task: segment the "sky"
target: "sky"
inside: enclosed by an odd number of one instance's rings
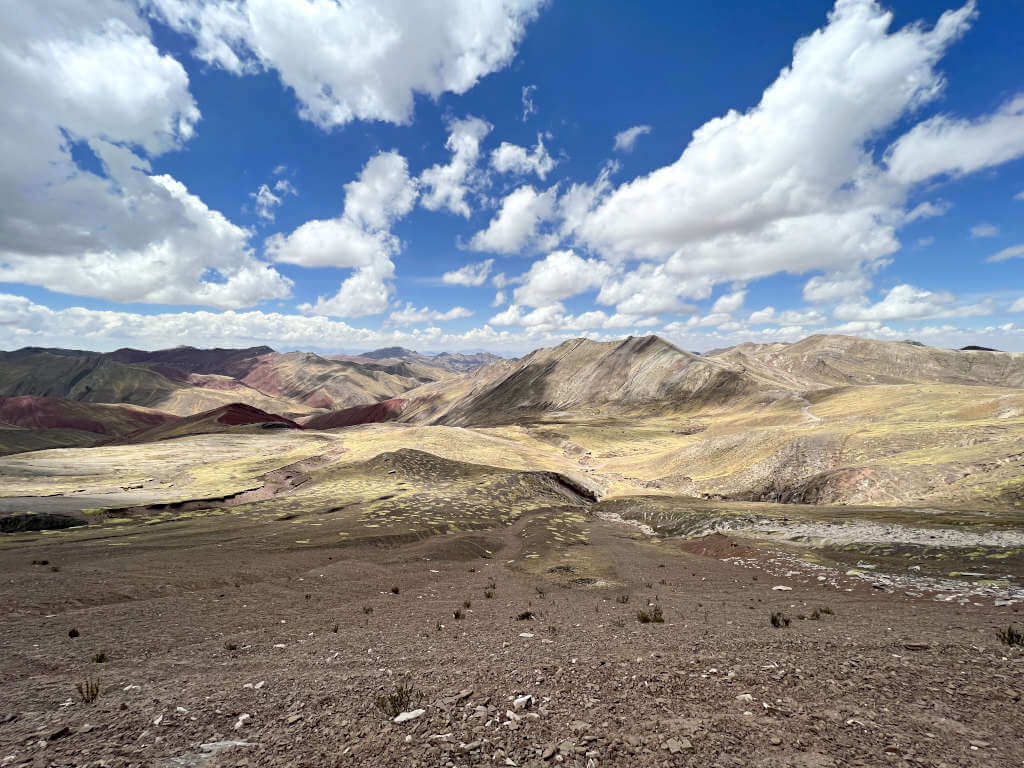
[[[513,356],[579,336],[603,340],[654,333],[695,352],[749,342],[794,341],[814,333],[841,333],[954,347],[976,344],[1024,352],[1024,33],[1024,4],[999,1],[841,0],[669,1],[461,0],[0,0],[5,19],[0,39],[0,348],[51,346],[92,349],[270,345],[279,350],[357,351],[398,344],[422,351],[490,351]]]

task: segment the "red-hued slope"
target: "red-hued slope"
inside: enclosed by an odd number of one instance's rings
[[[103,435],[118,436],[149,427],[157,426],[176,421],[178,417],[160,411],[124,404],[109,404],[89,403],[50,397],[24,395],[11,397],[0,397],[0,422],[24,428],[47,429],[71,429]]]
[[[408,401],[407,399],[395,398],[372,404],[357,406],[312,417],[305,421],[303,425],[306,429],[323,430],[357,425],[390,421],[396,419],[402,412]]]

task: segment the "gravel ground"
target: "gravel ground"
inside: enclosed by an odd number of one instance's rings
[[[576,766],[1024,766],[1024,650],[1000,644],[996,630],[1022,618],[1012,607],[960,605],[879,592],[866,583],[841,589],[809,579],[789,579],[755,567],[759,552],[720,535],[700,551],[676,541],[650,542],[636,529],[591,516],[585,526],[589,544],[555,553],[566,563],[552,571],[524,555],[524,518],[511,528],[452,534],[394,547],[359,545],[310,548],[256,541],[245,521],[225,518],[197,529],[152,527],[115,539],[62,541],[61,534],[5,536],[0,558],[0,766]],[[374,703],[401,682],[415,690],[404,711],[420,714],[395,724]],[[584,556],[610,574],[595,585],[573,583],[574,563]],[[74,686],[88,679],[99,683],[98,699],[84,704]],[[639,623],[637,613],[661,606],[665,623]],[[784,612],[792,623],[776,630],[768,622],[771,612]]]

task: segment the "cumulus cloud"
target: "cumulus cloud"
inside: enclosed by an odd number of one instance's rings
[[[538,134],[537,143],[532,152],[523,147],[503,141],[498,148],[492,151],[490,160],[492,168],[501,173],[511,172],[523,175],[534,172],[540,179],[544,180],[549,172],[555,167],[556,162],[550,155],[544,145],[542,136]]]
[[[417,308],[411,303],[407,302],[404,307],[391,313],[388,319],[389,324],[405,326],[427,322],[447,321],[473,316],[473,311],[463,307],[457,306],[445,312],[431,309],[427,307]]]
[[[811,277],[803,287],[803,296],[805,300],[814,303],[827,303],[837,301],[848,297],[863,294],[871,288],[871,280],[861,272],[835,273]]]
[[[332,0],[149,0],[144,4],[163,22],[195,39],[195,57],[238,75],[273,69],[298,100],[302,117],[326,129],[360,119],[406,124],[411,121],[415,94],[424,94],[436,99],[446,92],[463,94],[486,75],[504,68],[512,59],[529,22],[536,17],[543,0],[499,0],[484,4],[467,0],[351,0],[342,4]]]
[[[9,106],[0,122],[0,183],[6,194],[0,210],[0,281],[41,285],[55,291],[122,301],[239,307],[290,295],[291,283],[252,253],[248,232],[208,207],[173,176],[152,174],[150,160],[189,141],[200,118],[183,66],[152,44],[148,28],[130,4],[116,2],[78,3],[56,0],[52,3],[26,4],[7,14],[0,35],[0,94]],[[94,155],[96,170],[82,170],[72,158],[72,149]]]
[[[500,253],[518,253],[530,246],[535,246],[540,225],[552,219],[556,209],[557,189],[553,187],[545,192],[539,192],[528,184],[515,190],[503,199],[498,213],[489,224],[487,228],[476,233],[470,241],[469,246],[472,250]]]
[[[331,298],[318,297],[315,303],[304,303],[300,308],[303,312],[341,317],[355,317],[381,313],[387,309],[391,288],[389,280],[394,276],[393,256],[401,250],[401,242],[390,231],[391,224],[406,215],[414,205],[417,194],[416,182],[410,178],[406,159],[396,151],[380,152],[368,161],[357,179],[345,185],[345,200],[342,215],[333,219],[308,221],[288,235],[277,234],[267,239],[265,249],[276,261],[308,267],[341,267],[355,270],[341,285],[337,294]]]
[[[1024,295],[1012,303],[1009,308],[1009,312],[1020,312],[1024,313]]]
[[[746,290],[739,290],[720,296],[715,302],[711,310],[716,313],[729,313],[734,312],[743,307],[747,292]]]
[[[477,190],[486,180],[477,168],[481,142],[493,127],[486,121],[473,117],[463,119],[452,121],[449,126],[450,132],[445,146],[452,154],[451,161],[447,165],[436,164],[421,174],[420,181],[426,188],[421,201],[423,206],[430,210],[446,208],[451,212],[468,218],[472,212],[466,198],[470,192]]]
[[[998,165],[1024,155],[1024,93],[1008,102],[994,113],[975,120],[964,120],[940,115],[918,124],[894,143],[887,152],[886,159],[890,175],[902,183],[918,182],[941,174],[962,175]]]
[[[533,263],[523,278],[522,285],[515,290],[514,295],[517,304],[535,307],[542,307],[554,304],[565,298],[599,287],[610,272],[608,265],[595,260],[582,258],[570,250],[556,251]]]
[[[494,259],[487,259],[481,262],[467,264],[458,269],[444,273],[442,277],[442,282],[449,285],[478,286],[482,285],[486,282],[494,263]]]
[[[1024,244],[1021,244],[1009,247],[987,258],[986,261],[990,263],[1002,262],[1012,258],[1019,258],[1024,257]]]
[[[908,191],[874,162],[871,145],[884,130],[940,94],[944,79],[934,68],[946,48],[964,33],[975,13],[973,2],[943,14],[932,28],[917,24],[891,32],[892,15],[871,0],[840,0],[829,15],[828,24],[795,44],[792,62],[764,92],[759,103],[744,114],[734,110],[699,127],[677,161],[616,188],[585,215],[576,233],[586,245],[611,261],[656,261],[669,281],[709,280],[713,283],[754,279],[778,272],[844,271],[886,258],[900,248],[894,232],[904,217],[902,206]]]
[[[650,133],[653,129],[648,125],[636,125],[620,132],[615,136],[613,149],[617,151],[628,152],[632,152],[639,137]]]
[[[973,226],[970,230],[972,238],[988,238],[997,237],[999,233],[999,228],[991,224],[984,223]]]
[[[992,314],[996,308],[994,303],[990,298],[971,305],[958,304],[956,298],[952,293],[944,291],[934,292],[906,284],[900,284],[889,290],[881,301],[872,304],[863,297],[840,304],[833,313],[837,318],[850,321],[881,321],[978,316]]]
[[[748,321],[751,325],[759,325],[771,323],[786,326],[820,325],[828,322],[828,317],[814,309],[777,311],[773,306],[767,306],[750,314]]]

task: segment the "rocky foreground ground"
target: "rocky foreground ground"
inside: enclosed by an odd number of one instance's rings
[[[1022,618],[1012,607],[951,603],[884,593],[865,584],[837,588],[795,573],[788,578],[750,567],[751,551],[739,562],[720,559],[741,551],[722,536],[703,550],[671,540],[653,544],[632,529],[594,518],[587,522],[589,545],[576,548],[563,567],[538,573],[524,553],[523,520],[511,528],[436,537],[395,547],[360,545],[308,548],[254,541],[247,531],[213,525],[62,542],[61,533],[8,536],[0,551],[0,765],[5,766],[729,766],[1024,766],[1024,649],[1001,644],[996,630]],[[574,583],[574,564],[599,557],[613,579]],[[397,722],[379,706],[400,684],[412,687]],[[637,615],[659,607],[665,622],[640,623]],[[95,683],[96,700],[87,704],[75,686]],[[774,612],[785,614],[790,626],[772,627]]]

